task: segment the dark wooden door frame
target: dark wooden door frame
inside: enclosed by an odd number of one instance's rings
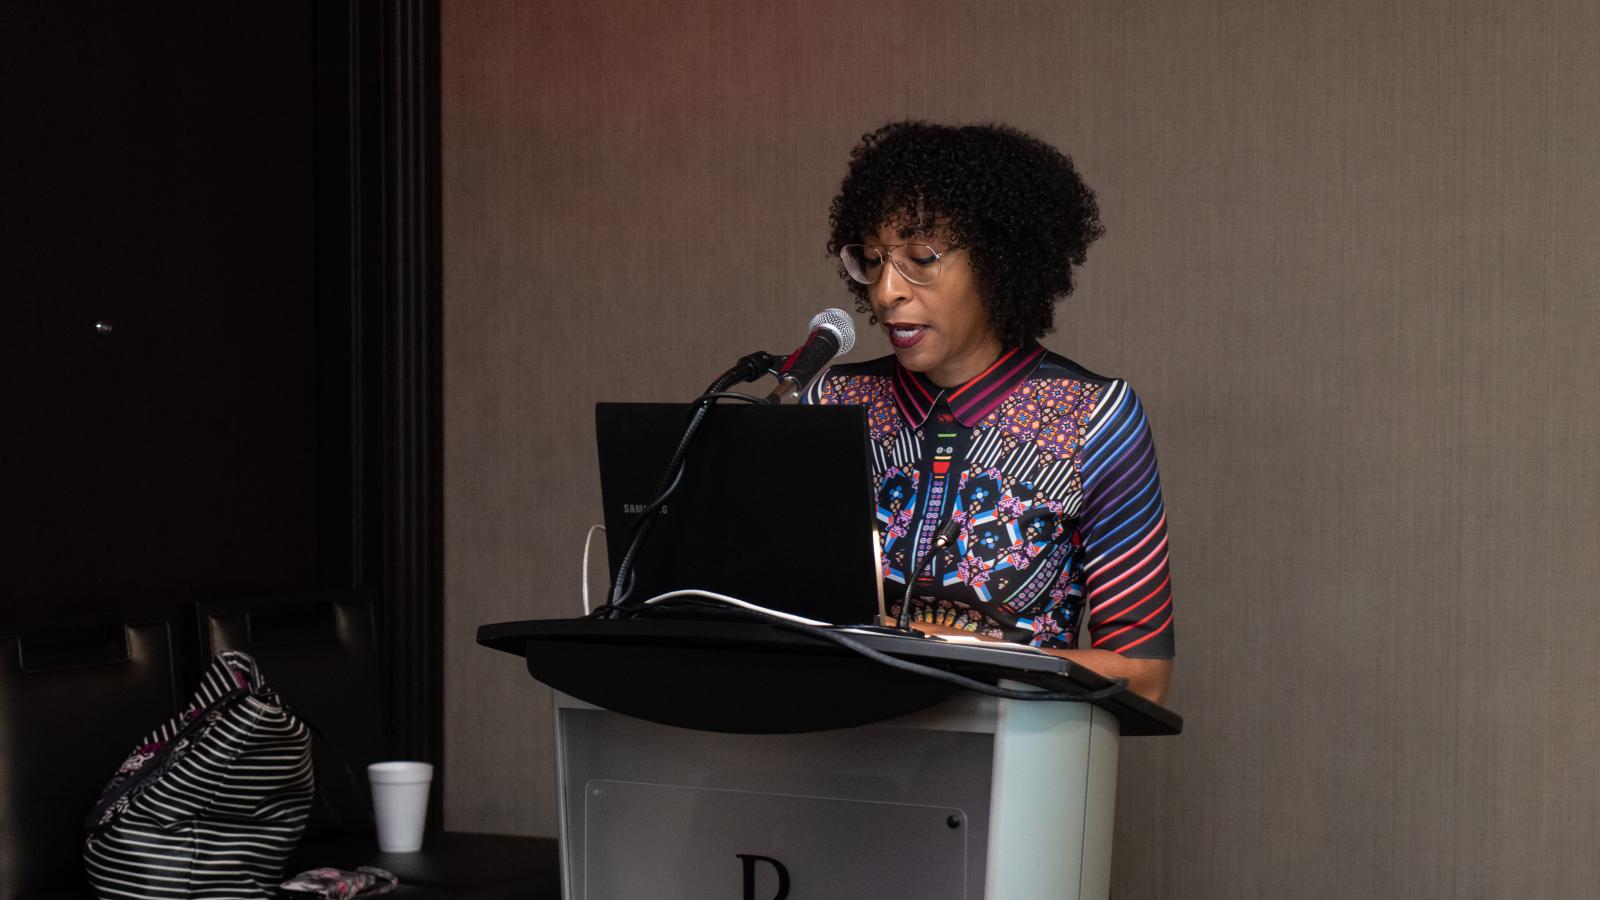
[[[442,762],[443,749],[442,322],[439,96],[439,6],[437,0],[385,0],[377,24],[385,65],[382,75],[383,202],[381,283],[367,285],[381,294],[383,302],[383,459],[384,545],[382,576],[385,614],[381,624],[391,688],[395,751],[407,757]]]
[[[399,758],[443,762],[442,327],[439,98],[439,5],[437,0],[353,0],[324,7],[321,33],[349,43],[318,50],[321,60],[342,70],[328,71],[319,92],[319,121],[341,130],[349,165],[321,180],[329,192],[323,210],[345,229],[330,228],[325,286],[348,292],[349,435],[350,526],[342,531],[350,542],[348,586],[378,592],[379,637],[386,664],[391,749]],[[340,256],[351,261],[347,271],[339,265]]]

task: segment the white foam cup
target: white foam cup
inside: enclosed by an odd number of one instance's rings
[[[376,762],[368,766],[380,850],[387,853],[415,852],[421,849],[433,768],[430,763],[409,761]]]

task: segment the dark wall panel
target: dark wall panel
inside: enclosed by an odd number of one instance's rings
[[[5,385],[3,586],[13,622],[71,611],[93,616],[130,600],[205,590],[240,591],[309,587],[316,576],[319,550],[316,199],[315,32],[310,3],[236,4],[10,4],[0,18],[0,121],[4,121],[7,180],[0,218],[5,256]]]
[[[161,616],[183,622],[196,600],[281,601],[355,592],[374,601],[383,650],[391,746],[406,758],[439,758],[439,410],[437,6],[433,0],[301,0],[292,3],[0,4],[0,246],[0,376],[0,633],[50,631],[76,623]],[[197,656],[193,628],[181,628],[180,656]]]

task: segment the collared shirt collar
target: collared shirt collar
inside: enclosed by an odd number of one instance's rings
[[[942,393],[956,418],[964,428],[974,427],[999,405],[1016,387],[1032,373],[1046,352],[1042,346],[1031,342],[1005,352],[998,360],[983,372],[956,388],[943,388],[936,385],[923,374],[905,369],[896,361],[894,368],[893,387],[895,399],[902,417],[911,427],[921,427]]]

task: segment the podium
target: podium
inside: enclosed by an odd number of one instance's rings
[[[563,887],[565,900],[783,900],[875,898],[1023,900],[1108,897],[1119,737],[1179,733],[1183,722],[1171,711],[1128,693],[1089,703],[1000,699],[885,665],[831,643],[766,623],[662,618],[620,621],[544,620],[484,625],[478,643],[525,657],[529,675],[553,688]],[[888,656],[997,684],[1082,693],[1110,686],[1109,680],[1060,658],[1016,650],[882,634],[851,634],[850,638]]]

